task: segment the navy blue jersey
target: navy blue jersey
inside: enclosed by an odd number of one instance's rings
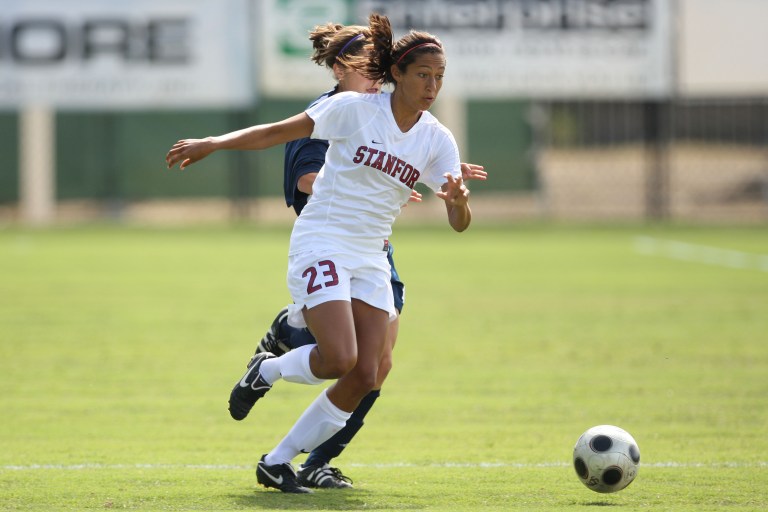
[[[319,172],[325,161],[325,156],[329,146],[328,141],[317,139],[303,138],[289,142],[285,145],[284,162],[284,192],[287,206],[293,207],[298,216],[306,204],[309,196],[297,188],[298,180],[304,175]],[[326,92],[313,101],[309,106],[313,105],[337,92],[338,87]]]

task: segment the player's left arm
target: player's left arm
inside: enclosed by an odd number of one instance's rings
[[[471,210],[469,204],[469,190],[466,186],[462,177],[458,177],[454,178],[452,174],[446,172],[445,176],[448,181],[441,187],[441,191],[437,192],[436,195],[445,201],[449,223],[455,231],[460,232],[465,231],[471,222]]]
[[[461,163],[461,170],[463,181],[472,180],[487,180],[487,172],[484,171],[484,166],[470,163]],[[422,202],[422,194],[413,189],[408,202]]]

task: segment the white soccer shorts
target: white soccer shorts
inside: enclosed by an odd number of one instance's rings
[[[386,252],[373,255],[352,255],[336,252],[313,250],[298,253],[289,256],[287,279],[288,287],[294,303],[289,309],[288,323],[295,327],[305,327],[305,323],[301,311],[305,306],[309,309],[317,305],[333,300],[342,300],[350,302],[352,298],[360,300],[387,312],[391,321],[397,318],[391,283],[391,272]]]

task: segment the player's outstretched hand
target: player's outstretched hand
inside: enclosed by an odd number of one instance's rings
[[[461,163],[461,167],[462,177],[464,181],[471,180],[487,180],[487,172],[484,171],[484,166],[480,165],[473,164],[467,163]]]
[[[175,164],[180,162],[179,169],[182,170],[188,166],[206,157],[216,149],[212,139],[209,137],[204,139],[183,139],[175,143],[167,154],[165,159],[168,169],[172,168]]]
[[[446,205],[453,206],[464,206],[468,204],[469,197],[470,193],[468,188],[464,184],[462,177],[454,178],[450,173],[446,173],[445,176],[447,180],[447,183],[443,185],[442,191],[436,193],[436,195],[445,201]]]

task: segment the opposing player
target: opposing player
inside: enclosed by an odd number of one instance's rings
[[[348,60],[349,65],[369,78],[396,84],[391,94],[361,95],[350,92],[335,94],[298,115],[276,123],[255,126],[217,137],[179,140],[165,156],[169,167],[179,164],[182,169],[219,149],[262,149],[308,136],[329,141],[325,162],[312,187],[312,195],[292,229],[287,281],[294,303],[289,312],[293,326],[306,322],[318,343],[299,347],[278,357],[268,352],[257,355],[240,381],[240,409],[248,409],[279,380],[316,385],[328,379],[338,379],[308,407],[280,443],[258,462],[256,474],[260,484],[287,492],[311,492],[299,483],[291,462],[300,452],[313,450],[341,429],[366,395],[376,387],[390,320],[397,318],[386,255],[392,224],[418,181],[426,184],[445,202],[448,222],[455,231],[462,232],[470,225],[469,192],[463,182],[456,143],[449,131],[427,112],[439,94],[446,65],[442,45],[436,37],[424,32],[411,32],[393,44],[391,27],[386,16],[370,15],[371,54]]]
[[[384,355],[378,370],[378,378],[374,390],[364,397],[343,428],[332,437],[312,451],[298,471],[298,480],[305,487],[340,488],[351,487],[352,481],[338,469],[330,465],[331,460],[340,455],[364,424],[364,419],[379,396],[381,387],[392,366],[392,354],[399,328],[399,317],[404,305],[404,285],[397,272],[393,258],[393,244],[389,243],[387,256],[391,269],[391,283],[397,316],[389,325]],[[318,97],[310,106],[337,93],[348,91],[373,94],[380,93],[381,81],[370,80],[344,63],[347,57],[361,55],[370,35],[368,27],[356,25],[351,26],[330,23],[315,27],[310,36],[314,49],[312,61],[331,70],[338,83],[334,88]],[[284,189],[287,206],[292,206],[298,215],[302,210],[312,192],[312,185],[325,160],[328,142],[324,140],[306,138],[286,143],[284,167]],[[256,349],[256,355],[267,351],[279,356],[294,348],[315,343],[315,339],[307,328],[296,328],[287,323],[288,307],[280,311]],[[486,174],[481,165],[462,164],[463,179],[486,179]],[[236,385],[230,407],[231,413],[235,419],[242,419],[248,411],[240,408],[238,397],[240,388]],[[411,200],[419,201],[421,195],[413,190]]]

